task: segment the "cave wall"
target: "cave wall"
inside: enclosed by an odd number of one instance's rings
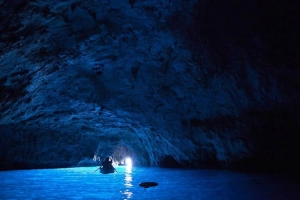
[[[0,39],[1,55],[0,95],[1,99],[0,116],[1,147],[0,160],[1,169],[21,168],[82,166],[95,164],[92,159],[94,155],[104,157],[112,154],[120,146],[125,146],[133,157],[135,165],[148,166],[167,166],[246,168],[254,169],[263,166],[267,169],[274,167],[285,168],[299,158],[297,145],[299,141],[299,70],[293,37],[296,33],[294,4],[278,2],[269,5],[255,1],[188,1],[183,3],[178,0],[138,1],[66,1],[62,2],[21,0],[17,1],[0,1],[1,9]],[[280,22],[265,31],[265,24]]]

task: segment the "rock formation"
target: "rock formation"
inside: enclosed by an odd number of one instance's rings
[[[92,165],[94,155],[102,158],[113,154],[118,163],[127,156],[133,157],[134,165],[145,166],[184,167],[280,170],[290,168],[299,158],[299,70],[299,27],[297,21],[296,2],[273,2],[253,0],[249,1],[221,1],[191,0],[183,2],[179,0],[139,0],[133,1],[109,0],[67,0],[58,2],[51,0],[2,0],[0,18],[0,128],[1,138],[0,169],[47,168]]]

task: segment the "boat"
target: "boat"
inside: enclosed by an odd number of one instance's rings
[[[156,182],[143,182],[138,185],[145,188],[144,189],[151,187],[154,187],[158,185],[158,183]]]
[[[100,173],[105,174],[113,173],[116,172],[115,168],[106,168],[102,166],[100,169]]]

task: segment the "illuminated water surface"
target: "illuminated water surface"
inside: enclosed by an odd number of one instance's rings
[[[300,184],[292,179],[281,176],[273,176],[258,174],[237,173],[228,171],[214,170],[193,170],[171,169],[155,168],[133,167],[116,167],[118,173],[104,175],[96,171],[97,167],[88,167],[57,169],[6,171],[0,173],[0,199],[153,199],[160,199],[164,200],[173,199],[193,199],[197,200],[206,199],[213,200],[223,199],[233,200],[262,199],[266,200],[287,199],[300,199]],[[145,189],[139,186],[139,183],[147,181],[157,182],[158,186]]]

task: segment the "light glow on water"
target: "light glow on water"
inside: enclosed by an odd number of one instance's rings
[[[0,173],[0,199],[104,199],[141,199],[145,200],[156,199],[160,200],[175,199],[204,200],[208,199],[221,200],[225,199],[236,200],[251,200],[255,199],[274,200],[288,199],[290,200],[299,199],[300,195],[300,183],[285,178],[259,174],[238,173],[218,170],[201,170],[171,169],[143,167],[116,166],[118,173],[106,174],[102,174],[96,171],[97,167],[88,167],[57,169],[4,171]],[[158,186],[145,189],[138,185],[142,182],[157,182]]]
[[[123,193],[126,197],[125,199],[127,199],[131,198],[133,194],[132,190],[131,190],[133,186],[132,183],[132,167],[133,166],[129,165],[127,166],[126,167],[125,173],[125,177],[124,179],[125,183],[124,185],[126,189],[125,190]]]

